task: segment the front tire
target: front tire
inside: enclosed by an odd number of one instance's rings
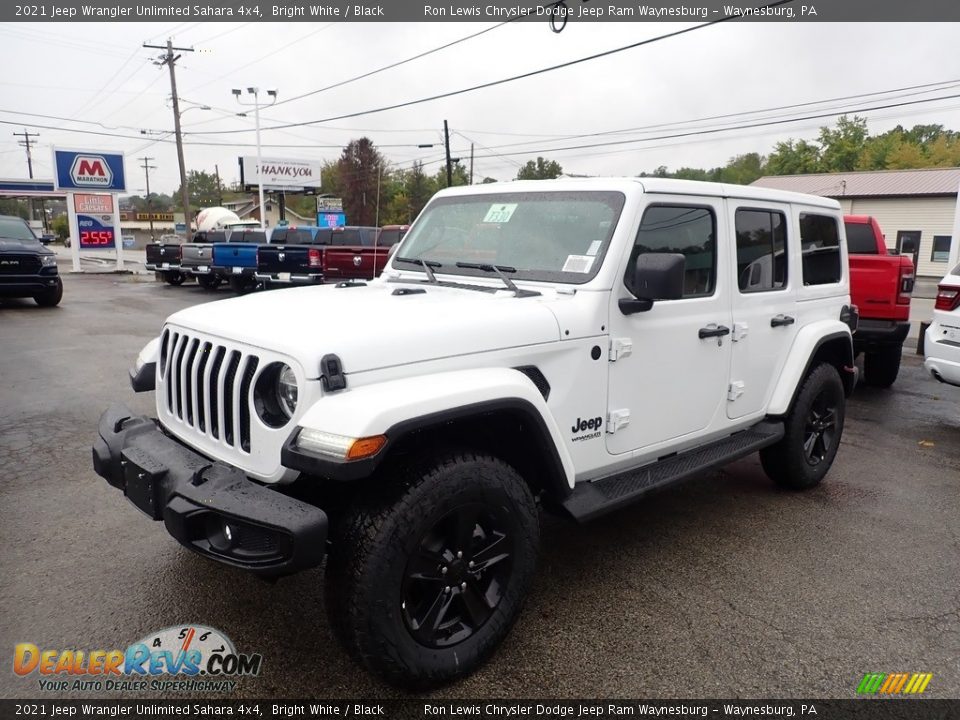
[[[537,507],[528,486],[514,469],[495,457],[464,452],[452,453],[409,470],[378,497],[349,510],[335,528],[327,569],[327,610],[331,625],[353,657],[374,673],[392,683],[410,688],[433,687],[470,673],[491,656],[516,619],[534,574],[539,534]]]
[[[845,417],[845,398],[843,385],[835,366],[823,363],[815,367],[807,376],[785,421],[785,435],[779,442],[760,451],[761,464],[768,477],[781,487],[793,490],[806,490],[819,484],[831,466],[840,443]]]
[[[62,281],[58,276],[56,286],[43,293],[34,296],[34,300],[40,307],[55,307],[60,303],[63,293],[63,288]]]
[[[898,376],[902,355],[902,346],[892,346],[873,352],[867,352],[864,357],[864,380],[865,384],[876,387],[887,388],[893,384]]]

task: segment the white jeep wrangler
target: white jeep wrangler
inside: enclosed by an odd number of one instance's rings
[[[834,200],[749,187],[645,178],[538,181],[453,188],[440,192],[425,208],[378,280],[278,291],[196,306],[174,314],[141,353],[130,377],[136,391],[155,390],[157,418],[137,417],[120,404],[103,413],[93,451],[95,470],[186,547],[217,561],[270,576],[320,566],[326,554],[329,622],[356,660],[393,683],[424,687],[467,674],[491,655],[514,621],[532,580],[538,547],[538,505],[583,522],[633,502],[648,493],[758,450],[764,470],[778,485],[799,491],[819,484],[835,458],[843,430],[845,401],[857,381],[850,335],[857,311],[849,305],[847,252],[840,206]]]

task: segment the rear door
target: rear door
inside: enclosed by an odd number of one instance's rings
[[[731,265],[726,269],[733,274],[733,312],[731,373],[726,416],[734,419],[761,412],[765,408],[774,381],[779,375],[796,334],[796,294],[794,286],[801,276],[792,267],[791,256],[797,254],[794,246],[798,244],[792,225],[791,207],[787,204],[730,199],[728,205],[729,236],[733,239],[734,251]]]

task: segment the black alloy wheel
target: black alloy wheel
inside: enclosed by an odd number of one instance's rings
[[[501,600],[512,573],[513,539],[507,532],[507,524],[502,516],[503,508],[469,504],[458,508],[444,517],[421,539],[417,553],[408,561],[402,591],[404,619],[410,632],[419,643],[432,648],[440,648],[456,644],[470,637],[486,623]]]

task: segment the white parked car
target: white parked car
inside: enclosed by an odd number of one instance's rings
[[[948,384],[960,386],[960,264],[947,274],[939,284],[931,323],[928,328],[924,339],[925,367],[937,380]]]
[[[539,535],[539,506],[576,521],[588,521],[689,477],[758,451],[764,471],[781,487],[801,491],[820,484],[837,454],[844,425],[845,400],[856,384],[845,233],[840,205],[834,200],[767,189],[651,178],[534,181],[452,188],[439,192],[422,211],[377,281],[353,280],[198,305],[174,314],[141,353],[130,375],[135,391],[156,391],[156,421],[116,404],[102,415],[93,451],[95,470],[184,546],[212,560],[271,576],[326,564],[329,624],[357,661],[395,684],[423,687],[468,674],[492,654],[515,620],[534,575]],[[768,271],[755,278],[748,269],[765,258]]]

